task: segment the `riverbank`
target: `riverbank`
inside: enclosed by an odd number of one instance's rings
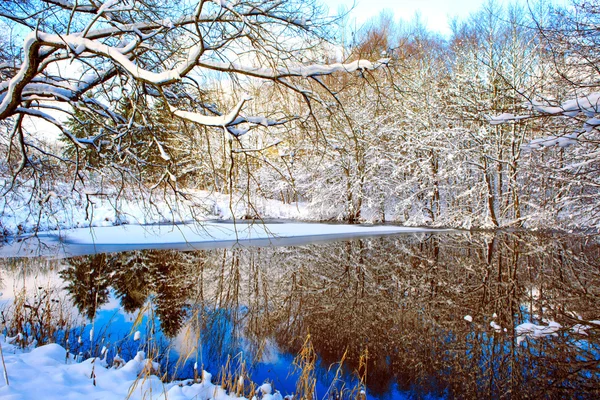
[[[97,227],[55,230],[8,240],[0,247],[0,257],[10,258],[15,257],[66,257],[90,254],[149,249],[196,250],[218,248],[229,248],[235,245],[249,246],[294,245],[334,240],[344,240],[363,237],[392,235],[406,233],[423,233],[445,231],[435,229],[404,227],[389,225],[353,225],[288,222],[249,221],[234,222],[205,221],[200,223],[101,226]]]
[[[309,220],[309,212],[303,203],[285,204],[280,201],[261,198],[252,200],[252,204],[248,204],[247,199],[239,195],[232,196],[215,192],[201,191],[193,191],[185,194],[185,198],[172,195],[153,196],[148,193],[140,193],[136,196],[125,196],[118,198],[103,196],[89,196],[63,190],[50,192],[43,202],[31,201],[30,193],[18,192],[11,192],[0,199],[0,237],[12,237],[30,233],[79,228],[125,225],[179,224],[193,221],[245,219],[252,217],[271,219]]]
[[[110,400],[136,399],[205,400],[213,399],[220,400],[247,399],[242,395],[251,391],[251,385],[242,378],[238,382],[237,393],[228,392],[220,386],[212,383],[212,375],[205,371],[200,372],[201,378],[196,382],[192,379],[180,381],[164,382],[157,376],[159,372],[158,364],[145,356],[144,352],[139,352],[131,361],[120,360],[108,366],[105,358],[98,357],[90,358],[79,362],[61,346],[57,344],[50,344],[24,351],[10,343],[17,338],[6,338],[0,334],[0,342],[4,357],[0,382],[0,398],[11,400],[42,398],[48,400],[57,400],[91,398]],[[253,391],[264,400],[282,400],[283,396],[268,384],[264,384]]]

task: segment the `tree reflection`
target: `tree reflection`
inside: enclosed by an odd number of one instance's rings
[[[447,395],[452,392],[469,398],[482,393],[489,397],[558,395],[567,388],[576,388],[579,394],[598,394],[598,364],[600,357],[597,332],[600,326],[587,330],[584,338],[568,330],[581,320],[598,319],[600,278],[597,266],[598,245],[575,246],[572,240],[553,237],[522,238],[513,234],[483,235],[437,235],[420,239],[380,239],[301,248],[295,257],[288,260],[291,268],[303,260],[315,260],[308,269],[296,269],[301,272],[289,294],[290,309],[302,309],[301,322],[288,329],[284,315],[279,323],[287,327],[281,339],[295,349],[302,334],[310,330],[318,353],[329,363],[340,357],[347,346],[354,369],[361,350],[367,347],[371,356],[369,367],[369,388],[375,392],[387,390],[392,380],[402,389],[425,394]],[[527,320],[542,324],[555,320],[564,327],[558,335],[516,344],[514,327]],[[463,320],[467,314],[474,318],[473,324]]]
[[[160,320],[162,331],[168,336],[174,336],[179,330],[184,322],[191,284],[188,274],[191,266],[187,264],[197,262],[197,256],[191,257],[185,253],[174,251],[137,251],[111,254],[104,254],[68,259],[69,266],[60,273],[67,284],[66,288],[69,292],[74,303],[82,313],[92,320],[98,308],[107,303],[109,299],[109,288],[113,288],[116,297],[120,299],[123,309],[129,313],[141,308],[147,301],[149,296],[153,295],[154,310]]]
[[[148,258],[146,254],[141,252],[135,252],[133,253],[123,253],[116,255],[112,261],[113,263],[112,287],[114,288],[116,296],[120,299],[122,307],[126,312],[131,313],[141,308],[145,303],[150,292],[150,276],[151,268],[147,263]]]
[[[103,254],[99,254],[71,260],[69,268],[60,272],[61,278],[68,283],[66,288],[69,292],[74,303],[80,312],[91,320],[94,318],[99,307],[108,301],[110,283],[108,277],[110,265],[107,261],[107,255]]]
[[[165,335],[174,336],[185,324],[197,337],[209,337],[217,358],[246,349],[260,360],[267,341],[274,339],[279,347],[294,354],[299,351],[308,333],[324,366],[339,361],[347,350],[346,367],[358,371],[360,357],[368,349],[367,384],[371,394],[387,393],[393,385],[417,396],[483,397],[565,397],[575,393],[580,397],[600,396],[600,326],[590,321],[600,319],[600,246],[594,242],[571,237],[522,235],[513,233],[469,233],[379,238],[287,248],[235,249],[194,252],[140,251],[72,259],[63,276],[78,307],[90,318],[107,297],[108,287],[113,287],[127,312],[137,309],[151,296]],[[517,338],[516,327],[525,321],[547,326],[552,320],[563,326],[553,335]]]

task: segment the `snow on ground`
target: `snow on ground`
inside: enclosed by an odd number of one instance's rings
[[[246,198],[239,195],[232,196],[208,191],[191,191],[186,194],[187,200],[177,199],[173,196],[152,196],[147,193],[138,193],[137,197],[122,197],[118,199],[95,196],[87,197],[70,191],[66,187],[59,186],[56,191],[50,191],[42,202],[31,200],[26,190],[14,191],[0,198],[0,236],[14,236],[26,233],[94,226],[94,227],[127,224],[136,224],[179,223],[210,219],[239,219],[249,216],[267,218],[305,220],[309,218],[306,206],[302,204],[285,204],[279,201],[261,198],[253,199],[250,207]]]
[[[38,256],[42,255],[60,257],[96,253],[150,248],[159,249],[171,248],[188,250],[231,246],[235,244],[258,245],[295,245],[330,239],[342,240],[351,238],[404,233],[431,232],[436,230],[424,228],[411,228],[386,225],[378,226],[344,225],[289,222],[291,223],[242,221],[237,223],[210,222],[160,225],[126,225],[84,228],[45,232],[25,240],[14,240],[0,247],[0,257],[31,256]]]
[[[191,380],[164,383],[155,375],[158,364],[146,359],[143,352],[139,352],[135,358],[117,367],[108,367],[103,359],[91,358],[77,363],[72,355],[68,355],[65,349],[57,344],[50,344],[36,348],[28,352],[23,352],[11,343],[11,338],[5,339],[0,334],[0,340],[5,360],[6,370],[0,365],[2,373],[0,377],[0,398],[7,400],[36,399],[58,400],[79,399],[159,399],[180,400],[189,399],[204,400],[213,399],[220,400],[241,399],[242,397],[226,393],[224,389],[211,383],[211,375],[204,370],[201,383],[195,383]],[[283,400],[279,392],[271,393],[271,386],[262,388],[262,400]]]
[[[260,220],[251,221],[242,219],[259,217],[265,220],[309,220],[313,213],[307,205],[302,203],[286,204],[276,200],[253,198],[250,205],[246,197],[203,191],[188,191],[185,200],[171,196],[158,196],[154,198],[150,193],[139,193],[134,197],[113,198],[81,195],[73,192],[63,185],[57,185],[56,190],[48,192],[39,203],[22,194],[28,191],[23,187],[0,198],[0,237],[8,238],[7,243],[0,245],[0,257],[37,256],[63,257],[105,252],[155,248],[197,249],[230,246],[239,242],[254,245],[292,245],[312,242],[312,238],[346,239],[352,237],[428,231],[420,228],[405,228],[389,226],[353,226],[298,223],[264,223]],[[214,221],[239,221],[231,223],[218,223]]]
[[[32,188],[24,185],[0,197],[0,237],[14,237],[30,233],[93,227],[108,227],[118,225],[180,224],[197,221],[245,219],[259,218],[264,220],[275,219],[302,221],[314,221],[334,219],[342,215],[341,210],[322,209],[312,204],[301,202],[288,204],[277,200],[254,196],[250,200],[243,194],[228,195],[216,192],[196,190],[186,190],[184,196],[177,197],[168,194],[134,193],[119,197],[107,189],[105,196],[72,192],[70,186],[63,183],[57,183],[53,190],[39,191],[35,198],[31,198]],[[406,226],[424,226],[431,225],[431,220],[421,219],[414,216],[402,223]],[[380,215],[365,209],[363,213],[366,221],[377,221]],[[0,189],[6,183],[4,179],[0,179]]]

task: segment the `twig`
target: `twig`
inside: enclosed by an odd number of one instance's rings
[[[3,372],[4,378],[6,382],[6,385],[9,386],[9,382],[7,370],[3,354],[2,346],[0,343],[0,357],[2,361],[3,368]]]

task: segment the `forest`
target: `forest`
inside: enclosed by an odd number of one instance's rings
[[[600,174],[600,2],[591,0],[482,0],[480,8],[465,18],[449,18],[450,33],[440,34],[418,14],[406,20],[388,10],[359,25],[349,9],[329,10],[327,0],[1,0],[0,5],[0,376],[0,398],[204,399],[231,400],[443,398],[598,398],[600,394],[600,244]]]
[[[394,222],[407,225],[482,228],[514,227],[532,229],[595,230],[600,222],[598,196],[600,86],[600,5],[595,1],[577,0],[562,8],[542,0],[504,7],[491,0],[468,18],[451,20],[452,33],[446,37],[428,30],[418,16],[406,22],[388,12],[360,27],[353,26],[345,14],[330,18],[324,5],[315,1],[271,0],[208,1],[118,0],[79,2],[64,0],[8,0],[0,5],[1,48],[0,53],[0,138],[2,215],[16,215],[15,204],[27,206],[28,214],[38,217],[67,207],[92,207],[101,200],[137,198],[148,209],[159,201],[194,203],[197,193],[228,195],[230,203],[243,202],[246,210],[242,218],[264,217],[253,205],[260,199],[271,199],[305,209],[309,219],[353,222]]]

